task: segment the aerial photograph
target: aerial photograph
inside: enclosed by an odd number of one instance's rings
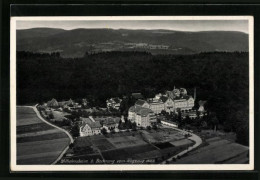
[[[249,20],[226,19],[220,20],[144,20],[112,20],[43,20],[16,20],[16,165],[141,165],[152,165],[161,164],[170,165],[193,164],[249,164],[250,157],[249,116]]]

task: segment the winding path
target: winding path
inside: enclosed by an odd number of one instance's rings
[[[185,131],[171,126],[163,125],[169,127],[173,129],[183,133],[186,134],[190,134],[191,136],[187,138],[193,141],[195,141],[195,144],[194,145],[189,147],[183,151],[173,156],[162,162],[162,164],[166,164],[167,161],[171,161],[175,158],[177,158],[177,156],[181,156],[196,148],[200,145],[201,145],[202,141],[202,139],[198,136],[196,134]]]
[[[47,124],[53,127],[58,129],[67,134],[67,135],[70,139],[70,143],[73,143],[74,141],[73,137],[70,134],[70,133],[63,129],[47,121],[43,118],[39,112],[36,107],[37,107],[38,104],[34,105],[36,106],[16,106],[19,107],[25,107],[32,108],[35,112],[39,119],[46,123]],[[61,153],[58,157],[52,164],[56,164],[63,156],[69,148],[69,144]]]

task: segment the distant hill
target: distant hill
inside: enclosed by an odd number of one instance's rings
[[[33,28],[33,29],[17,30],[17,39],[19,40],[31,38],[44,37],[46,37],[60,33],[64,32],[67,30],[52,28]]]
[[[46,28],[33,28],[35,29],[17,30],[17,50],[20,51],[45,52],[50,52],[59,51],[63,57],[79,57],[84,56],[85,52],[116,51],[147,51],[153,54],[190,54],[202,52],[217,51],[248,51],[248,34],[234,31],[216,31],[194,32],[188,32],[165,30],[133,30],[121,29],[117,30],[111,29],[79,29],[69,30]]]

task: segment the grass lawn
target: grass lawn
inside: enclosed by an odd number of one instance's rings
[[[108,138],[108,141],[113,144],[116,148],[122,148],[132,146],[136,146],[146,144],[146,142],[141,139],[140,136],[120,136],[122,137],[118,137]]]
[[[245,160],[246,156],[246,154],[248,151],[248,147],[243,146],[239,144],[226,140],[217,138],[213,138],[209,141],[209,145],[198,149],[196,151],[189,153],[185,156],[179,159],[176,163],[181,164],[207,164],[224,163],[224,165],[226,161],[233,164],[241,159],[246,162]],[[233,160],[231,160],[235,158],[237,159]],[[238,158],[236,157],[240,157],[240,159]]]
[[[193,142],[188,139],[180,139],[182,140],[175,141],[171,141],[170,143],[175,146],[179,146],[192,144]]]
[[[69,144],[70,140],[66,134],[60,130],[49,125],[39,119],[32,108],[24,107],[17,107],[17,130],[16,128],[17,136],[17,164],[25,165],[28,164],[32,165],[35,164],[50,164],[56,160],[60,154]]]
[[[35,132],[43,131],[52,129],[55,128],[49,125],[44,122],[42,122],[40,123],[27,125],[17,126],[17,134],[21,134]]]
[[[66,112],[62,112],[53,110],[52,112],[55,120],[60,121],[64,119],[64,116],[69,115],[70,115],[70,114]]]
[[[65,138],[68,136],[64,133],[58,132],[59,133],[46,134],[35,136],[30,136],[17,138],[17,143],[29,142],[38,141],[51,140],[56,139]]]

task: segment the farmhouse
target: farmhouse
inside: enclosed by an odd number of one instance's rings
[[[53,99],[47,102],[47,106],[50,107],[58,107],[59,105],[56,99],[53,98]]]
[[[117,128],[120,120],[120,118],[116,117],[118,118],[116,118],[108,117],[110,118],[106,118],[102,123],[103,123],[103,127],[107,129],[107,130],[111,130]]]
[[[75,104],[73,100],[71,99],[67,100],[69,101],[62,101],[58,102],[58,103],[60,107],[64,107],[71,106]]]
[[[79,118],[82,120],[82,124],[80,128],[80,136],[89,136],[101,134],[101,127],[102,127],[100,123],[98,122],[92,121],[91,119],[87,118]]]

